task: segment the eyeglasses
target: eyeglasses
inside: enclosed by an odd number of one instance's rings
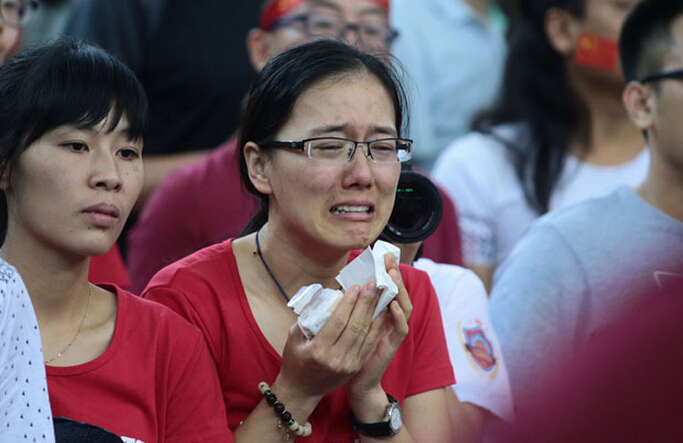
[[[346,22],[340,16],[333,14],[327,14],[316,13],[312,14],[304,14],[281,18],[274,23],[271,28],[287,26],[297,23],[301,24],[305,33],[309,36],[328,37],[338,39],[343,39],[344,35],[350,30],[355,32],[357,37],[364,43],[376,46],[383,45],[390,45],[398,35],[396,31],[384,23],[375,22],[351,23]]]
[[[674,70],[663,71],[651,74],[650,74],[641,79],[639,83],[645,83],[657,81],[665,79],[679,79],[679,78],[683,79],[683,69],[676,69]]]
[[[386,138],[365,142],[336,137],[321,137],[297,141],[277,141],[258,143],[262,148],[272,148],[295,149],[305,152],[309,158],[319,161],[332,164],[343,165],[351,161],[359,145],[366,145],[365,155],[375,163],[384,164],[389,164],[409,161],[412,156],[412,140],[396,138]]]
[[[38,7],[38,0],[0,0],[0,20],[7,25],[17,27],[23,26],[31,15]]]

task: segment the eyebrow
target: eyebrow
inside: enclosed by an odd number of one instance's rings
[[[314,128],[308,132],[309,135],[314,137],[327,135],[327,134],[335,132],[347,132],[350,125],[342,124],[340,125],[326,125]],[[371,126],[371,133],[375,133],[384,134],[391,136],[396,136],[398,131],[392,126],[380,126]]]
[[[103,131],[96,130],[93,126],[89,125],[83,126],[79,126],[67,124],[63,126],[67,129],[60,129],[55,131],[56,135],[63,136],[69,135],[66,133],[72,131],[77,131],[81,132],[86,133],[91,136],[98,134]],[[112,133],[112,132],[121,134],[125,137],[128,142],[136,142],[142,139],[142,137],[136,137],[131,133],[131,129],[129,125],[128,125],[115,130],[117,128],[104,128],[104,133]]]

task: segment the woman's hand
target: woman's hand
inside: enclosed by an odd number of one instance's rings
[[[372,316],[377,304],[380,292],[374,283],[368,283],[362,289],[355,285],[346,292],[326,324],[313,339],[307,341],[296,323],[291,327],[283,353],[283,363],[273,389],[277,386],[288,391],[295,390],[299,398],[317,398],[318,402],[324,395],[347,383],[363,366],[368,357],[376,348],[385,323],[386,313],[382,313],[373,321]]]
[[[360,370],[352,377],[347,386],[347,398],[352,409],[358,418],[363,414],[362,409],[377,402],[378,397],[386,405],[386,396],[382,395],[378,396],[378,392],[383,392],[380,385],[380,381],[398,349],[408,333],[408,321],[413,309],[412,304],[402,279],[397,262],[392,254],[385,254],[385,264],[387,271],[398,288],[399,292],[396,297],[382,313],[387,315],[383,322],[380,333],[375,346]]]

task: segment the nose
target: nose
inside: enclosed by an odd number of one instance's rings
[[[348,24],[341,30],[341,38],[343,42],[351,46],[356,46],[361,43],[359,34],[360,30],[358,25],[352,24]]]
[[[90,178],[90,187],[99,188],[108,191],[118,191],[121,189],[122,185],[121,175],[115,159],[110,153],[97,153],[93,158],[92,172]]]
[[[347,165],[347,169],[344,179],[344,187],[348,188],[351,187],[368,188],[371,184],[373,179],[372,170],[372,160],[370,157],[368,145],[364,143],[358,143]]]

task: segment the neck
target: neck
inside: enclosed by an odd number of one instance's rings
[[[488,10],[491,4],[491,0],[464,0],[481,18],[486,19],[488,15]]]
[[[21,276],[27,288],[39,323],[41,327],[45,324],[61,321],[66,318],[70,319],[76,314],[82,314],[83,302],[88,297],[88,278],[89,258],[80,256],[68,258],[56,253],[52,250],[28,247],[24,240],[16,240],[9,234],[0,251],[0,256],[15,267]]]
[[[588,108],[590,131],[587,147],[585,141],[577,139],[572,143],[571,152],[580,157],[587,163],[605,166],[619,165],[630,161],[640,153],[645,145],[643,138],[636,126],[630,121],[621,101],[621,89],[609,82],[576,82],[573,86]]]
[[[322,251],[316,247],[307,248],[303,245],[298,244],[294,236],[284,235],[272,229],[267,223],[260,231],[259,236],[261,251],[275,277],[281,285],[288,297],[293,296],[302,286],[319,283],[328,288],[337,288],[338,284],[335,279],[339,271],[348,263],[349,251]]]
[[[658,153],[657,149],[651,149],[651,163],[648,175],[642,185],[639,187],[638,192],[643,199],[663,212],[680,221],[683,222],[683,173],[680,169],[672,168]]]

